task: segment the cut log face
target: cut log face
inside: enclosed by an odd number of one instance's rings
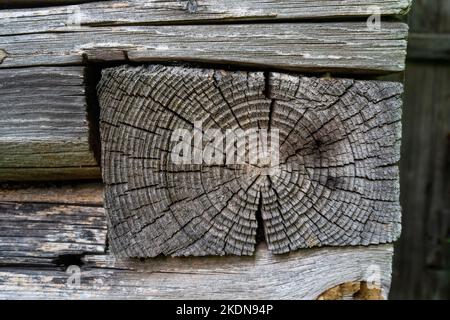
[[[380,244],[394,241],[400,233],[400,215],[398,169],[401,129],[401,83],[305,77],[277,73],[237,72],[160,66],[122,67],[104,69],[98,91],[101,113],[102,166],[105,185],[105,202],[110,228],[110,246],[115,255],[126,257],[233,255],[253,255],[259,229],[263,229],[269,250],[276,254],[312,247]]]

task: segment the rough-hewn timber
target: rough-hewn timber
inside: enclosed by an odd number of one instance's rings
[[[51,182],[40,183],[16,183],[0,184],[0,266],[7,266],[31,267],[38,265],[54,267],[66,263],[65,258],[80,257],[86,254],[104,254],[107,247],[106,242],[107,225],[103,207],[103,184],[99,182],[81,182],[77,183]]]
[[[105,69],[98,89],[101,112],[102,164],[110,229],[110,242],[113,252],[119,256],[138,257],[165,255],[251,255],[254,251],[259,213],[263,221],[265,238],[270,251],[279,254],[302,248],[329,245],[365,245],[391,242],[399,236],[400,218],[398,169],[401,129],[401,101],[402,85],[397,83],[323,78],[312,78],[275,73],[230,72],[165,66],[123,67]],[[245,163],[231,165],[225,162],[230,155],[226,154],[216,163],[209,163],[177,164],[173,162],[174,143],[172,134],[177,128],[193,132],[197,121],[202,121],[203,134],[209,129],[232,130],[266,129],[279,130],[280,160],[269,169],[263,161],[255,163],[246,155]],[[195,145],[192,154],[201,147],[205,153],[211,138],[204,137],[203,146]],[[216,142],[215,149],[222,154],[223,141]],[[251,147],[246,139],[235,142]]]
[[[324,18],[366,17],[374,12],[368,8],[374,5],[379,6],[381,15],[405,14],[411,0],[350,0],[328,1],[291,0],[286,2],[245,0],[241,1],[144,1],[108,1],[85,4],[78,6],[0,11],[0,68],[52,65],[81,65],[87,62],[112,61],[188,61],[240,65],[291,70],[354,72],[358,73],[403,71],[407,28],[401,23],[384,23],[381,31],[368,30],[365,22],[338,22],[318,23]],[[253,257],[171,258],[160,257],[149,261],[118,260],[103,252],[107,246],[105,220],[98,188],[92,186],[51,188],[41,193],[38,187],[16,188],[10,186],[0,189],[1,236],[0,261],[0,298],[249,298],[324,298],[330,291],[346,297],[353,294],[343,289],[346,283],[360,283],[362,291],[375,274],[381,276],[382,296],[386,297],[390,281],[392,252],[392,245],[317,249],[293,252],[287,255],[275,256],[261,244]],[[11,174],[11,168],[0,168],[0,177],[11,179],[65,179],[97,176],[99,170],[96,164],[83,167],[66,167],[20,167],[19,174]],[[264,81],[264,103],[254,109],[265,109],[257,117],[269,118],[281,105],[293,102],[268,96],[273,81]],[[387,204],[393,202],[392,221],[381,223],[390,230],[383,236],[395,237],[398,230],[397,188],[393,186],[393,199],[380,201]],[[81,284],[78,288],[70,282],[66,266],[81,263]],[[381,165],[375,176],[362,178],[369,184],[378,180],[377,174],[381,172],[396,181],[397,173],[390,165]],[[326,179],[324,187],[340,194],[343,180]],[[54,5],[54,0],[18,0],[15,5]],[[385,97],[371,103],[375,105],[398,99],[398,93],[391,97],[389,88]],[[268,213],[267,202],[260,201],[256,213]],[[396,158],[397,145],[394,140],[388,140],[395,145],[385,156]],[[328,99],[347,100],[349,91],[333,98],[333,92]],[[369,219],[386,212],[383,203]],[[352,92],[362,98],[374,98],[372,93]],[[338,165],[330,171],[341,174],[346,167]],[[297,23],[303,19],[317,19],[315,23]],[[392,119],[398,115],[398,106],[394,103]],[[265,22],[257,25],[235,24],[243,22]],[[33,163],[33,151],[30,157],[17,158]],[[274,230],[266,229],[266,236],[279,231],[275,226]],[[384,183],[370,191],[377,195]],[[294,98],[307,103],[311,96]],[[323,133],[329,127],[325,124],[316,130]],[[294,23],[268,24],[288,20]],[[319,141],[317,148],[329,146]],[[234,25],[209,25],[217,22]],[[179,24],[183,26],[161,26],[166,24]],[[35,141],[24,149],[34,148]],[[288,87],[297,83],[283,82]],[[230,93],[225,90],[221,95],[225,97]],[[269,113],[266,100],[271,101]],[[312,175],[321,183],[323,178]],[[389,124],[398,128],[395,120]],[[364,120],[373,121],[375,115]],[[58,155],[56,162],[64,160]],[[391,222],[396,227],[390,231]],[[66,4],[72,0],[60,0]],[[386,135],[391,139],[391,130]],[[268,245],[273,250],[273,241]],[[400,89],[394,85],[393,91]],[[138,134],[132,138],[139,140]]]
[[[42,68],[5,69],[0,71],[0,180],[55,180],[70,179],[95,178],[99,177],[99,168],[89,143],[89,127],[85,91],[84,68],[80,67],[50,67]]]
[[[381,287],[381,297],[386,298],[389,291],[393,250],[391,245],[384,245],[364,247],[310,249],[279,256],[275,256],[269,252],[264,244],[258,246],[255,257],[164,258],[160,257],[147,260],[117,259],[107,251],[104,209],[82,190],[89,190],[100,198],[101,183],[60,184],[60,198],[55,197],[59,192],[50,184],[38,184],[32,190],[15,188],[11,185],[0,187],[0,237],[2,245],[0,252],[0,299],[59,299],[63,298],[126,299],[197,299],[221,299],[314,299],[319,297],[323,299],[361,298],[362,291],[356,288],[361,281],[360,288],[371,284],[375,292]],[[353,293],[348,290],[336,290],[334,286],[345,287],[348,282],[355,282]],[[80,267],[80,287],[72,277],[76,270]],[[26,204],[15,202],[27,193]],[[61,204],[62,198],[71,205]],[[93,202],[96,206],[86,205]]]
[[[187,61],[242,65],[294,70],[356,72],[394,72],[403,70],[406,51],[407,25],[397,22],[384,22],[380,31],[369,30],[365,22],[326,23],[292,23],[270,24],[220,25],[119,27],[83,27],[65,32],[48,32],[17,35],[0,36],[0,49],[6,53],[0,68],[24,66],[82,64],[86,59],[93,61]]]
[[[4,183],[0,184],[0,202],[29,203],[44,203],[65,204],[80,205],[103,206],[103,184],[100,182],[88,182],[78,183],[74,182],[70,183],[66,182],[33,182],[25,183],[21,182],[9,183]]]
[[[104,253],[106,244],[106,221],[103,207],[91,207],[53,204],[13,203],[0,203],[0,265],[37,265],[57,264],[59,257],[66,255]]]
[[[8,228],[0,228],[0,238],[10,238],[10,249],[14,247],[14,254],[8,250],[0,250],[0,299],[16,298],[57,299],[63,298],[150,299],[164,298],[173,299],[218,298],[231,299],[251,297],[257,299],[313,299],[368,298],[359,296],[361,291],[356,289],[358,282],[363,281],[360,288],[368,283],[373,285],[377,293],[378,287],[382,288],[381,296],[386,298],[389,290],[391,269],[392,245],[349,248],[330,248],[302,251],[281,256],[273,256],[264,245],[259,246],[255,257],[188,258],[158,258],[145,261],[121,260],[103,252],[105,245],[105,225],[100,222],[104,212],[102,208],[76,205],[90,203],[90,197],[77,192],[72,195],[61,192],[60,197],[75,205],[45,204],[19,204],[12,202],[23,194],[23,190],[3,187],[1,201],[1,221],[8,219]],[[27,201],[61,201],[53,197],[44,199],[38,194],[46,195],[59,192],[52,187],[42,185],[33,189]],[[61,190],[93,190],[97,195],[101,185],[84,184],[61,186]],[[80,265],[80,286],[68,278],[73,274],[65,270],[70,266]],[[348,282],[356,282],[352,287],[356,290],[337,290],[333,287]],[[82,235],[82,240],[72,244],[74,234]],[[27,236],[21,239],[12,237],[14,233]]]
[[[64,298],[101,299],[249,299],[316,299],[325,291],[343,283],[357,281],[365,281],[382,288],[382,295],[385,299],[389,291],[392,255],[392,245],[348,248],[327,248],[295,252],[288,255],[274,256],[261,244],[255,257],[167,258],[155,258],[144,262],[134,261],[118,261],[110,255],[88,255],[83,258],[79,286],[73,278],[69,279],[73,274],[64,269],[13,268],[6,266],[0,268],[0,299],[60,299]]]
[[[248,0],[210,0],[192,1],[176,0],[162,1],[132,0],[122,1],[103,1],[72,6],[51,7],[25,10],[6,10],[0,11],[0,35],[7,35],[40,32],[68,31],[79,26],[141,25],[190,24],[223,22],[265,21],[278,22],[288,20],[296,20],[322,18],[340,18],[367,17],[376,13],[383,15],[397,15],[406,14],[411,4],[411,0],[308,0],[272,1]]]

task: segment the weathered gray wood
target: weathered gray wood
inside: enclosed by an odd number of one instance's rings
[[[100,182],[74,182],[70,183],[66,182],[16,183],[4,183],[0,184],[0,202],[29,203],[46,203],[61,204],[80,205],[103,206],[103,184]]]
[[[425,33],[421,34],[417,33],[413,33],[409,35],[408,48],[408,59],[435,60],[450,61],[450,34],[437,34]]]
[[[105,251],[106,243],[106,222],[103,207],[91,207],[53,204],[13,203],[0,203],[0,265],[36,265],[57,264],[58,258],[65,255],[90,254],[96,253],[101,254]]]
[[[142,257],[165,255],[251,255],[254,251],[257,229],[263,227],[257,220],[259,213],[263,221],[265,237],[270,251],[279,254],[302,248],[329,245],[365,245],[393,242],[400,233],[399,176],[397,164],[400,156],[401,116],[401,101],[402,85],[398,83],[324,78],[311,78],[275,73],[264,73],[231,72],[164,66],[132,67],[123,66],[104,70],[98,89],[101,113],[102,165],[110,230],[110,246],[117,256]],[[202,121],[202,130],[215,129],[225,130],[278,129],[280,136],[280,164],[272,167],[269,174],[263,164],[253,165],[247,161],[238,165],[197,163],[180,165],[173,162],[173,131],[177,129],[194,130],[194,122]]]
[[[0,0],[0,8],[4,7],[9,8],[20,8],[29,7],[46,6],[65,5],[82,4],[80,3],[92,2],[96,0]]]
[[[62,33],[39,33],[4,36],[0,37],[0,50],[7,52],[0,68],[36,65],[50,65],[83,64],[83,58],[94,61],[189,61],[234,64],[294,70],[313,70],[317,72],[326,70],[356,72],[394,72],[403,70],[406,51],[407,25],[397,22],[385,22],[381,31],[369,30],[365,22],[327,23],[254,24],[245,25],[171,26],[119,27],[83,27],[78,30]]]
[[[59,199],[52,195],[59,192],[47,184],[35,185],[32,191],[26,185],[24,190],[5,186],[0,193],[0,247],[0,299],[25,299],[29,298],[44,299],[78,298],[109,299],[156,299],[160,298],[175,299],[235,299],[239,298],[268,299],[338,299],[343,298],[372,299],[362,291],[371,284],[377,299],[380,295],[386,299],[389,290],[393,249],[391,245],[347,248],[328,248],[300,251],[280,256],[271,255],[264,244],[258,246],[255,257],[164,258],[160,257],[145,261],[116,258],[103,250],[107,250],[104,209],[87,205],[92,202],[92,196],[85,194],[84,189],[98,195],[98,188],[89,183],[62,185]],[[24,193],[29,194],[27,201],[45,202],[20,204],[13,201]],[[80,265],[80,287],[71,277]],[[64,196],[64,202],[74,205],[60,204]],[[73,188],[74,194],[65,191]]]
[[[155,24],[188,24],[221,22],[264,21],[271,20],[276,21],[310,19],[315,18],[336,18],[367,17],[376,13],[383,15],[393,15],[406,14],[411,4],[411,0],[372,0],[368,1],[354,0],[313,0],[268,1],[250,0],[204,0],[192,2],[181,0],[158,1],[138,0],[130,0],[126,1],[104,1],[84,4],[76,6],[67,6],[22,10],[6,10],[0,11],[0,35],[6,35],[41,32],[69,31],[75,29],[79,26],[103,26],[139,24],[144,25]]]
[[[80,67],[70,67],[64,68],[50,67],[48,68],[32,68],[0,70],[0,180],[33,180],[93,178],[99,177],[99,168],[89,143],[89,128],[84,78],[84,69]]]
[[[72,274],[62,270],[30,268],[0,268],[0,299],[60,299],[64,298],[77,299],[250,299],[316,299],[325,291],[343,283],[357,281],[366,281],[382,287],[382,296],[386,298],[389,290],[392,254],[392,245],[348,248],[327,248],[295,252],[288,255],[274,256],[262,245],[258,249],[255,257],[169,258],[155,258],[144,262],[118,261],[111,256],[88,255],[82,259],[85,264],[81,267],[80,284],[68,279]]]

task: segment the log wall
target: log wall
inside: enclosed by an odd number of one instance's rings
[[[122,64],[157,64],[247,71],[295,73],[329,79],[353,78],[370,82],[385,76],[396,78],[404,71],[408,28],[398,17],[407,14],[412,0],[388,0],[366,1],[353,0],[325,1],[296,0],[284,1],[220,1],[216,0],[188,1],[66,1],[25,0],[0,3],[0,38],[0,177],[0,181],[8,181],[0,187],[0,276],[0,298],[258,298],[320,299],[365,297],[367,285],[376,284],[379,299],[388,297],[391,276],[392,242],[396,236],[389,235],[388,244],[354,243],[366,246],[297,250],[285,255],[273,255],[264,243],[257,243],[253,257],[177,258],[155,258],[144,261],[123,259],[113,256],[107,238],[108,227],[104,207],[98,148],[98,107],[94,91],[101,69]],[[376,12],[383,16],[381,30],[370,29],[365,21]],[[81,271],[79,284],[71,282],[73,269]],[[81,184],[55,181],[89,179],[96,181]],[[10,183],[27,180],[47,180],[51,183]],[[379,280],[372,284],[374,268]],[[393,212],[398,223],[399,213],[397,207]],[[385,196],[398,197],[397,191]],[[402,86],[393,84],[394,89]]]

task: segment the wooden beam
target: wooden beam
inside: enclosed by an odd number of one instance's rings
[[[251,0],[201,0],[197,1],[173,0],[163,1],[129,0],[127,1],[101,1],[73,6],[67,6],[22,10],[6,10],[0,11],[0,35],[6,35],[41,32],[67,31],[72,26],[89,26],[142,25],[191,24],[225,22],[264,21],[277,21],[311,19],[338,18],[367,17],[377,13],[381,15],[400,15],[408,13],[412,0],[333,0],[314,0],[265,1]]]
[[[96,0],[0,0],[0,8],[18,8],[37,7],[42,6],[46,7],[46,6],[69,5],[79,4],[88,2],[92,2]]]
[[[188,61],[214,63],[293,70],[356,72],[363,73],[381,73],[403,71],[406,52],[407,25],[396,22],[385,22],[381,31],[369,30],[366,23],[357,22],[329,23],[251,24],[245,25],[170,26],[120,27],[83,27],[79,30],[62,33],[39,33],[4,36],[0,37],[0,49],[6,53],[0,68],[25,66],[83,64],[84,59],[94,61],[131,61],[135,62],[152,61]]]
[[[103,207],[103,184],[99,182],[45,182],[40,183],[4,183],[0,185],[0,266],[32,266],[39,265],[56,267],[63,263],[64,257],[80,257],[86,254],[103,254],[106,249],[106,229],[107,225]]]
[[[347,282],[364,281],[381,288],[381,295],[386,299],[389,291],[392,256],[393,252],[392,245],[348,248],[329,248],[301,251],[281,256],[273,256],[262,244],[258,248],[256,257],[168,258],[155,258],[144,262],[134,261],[119,261],[108,255],[88,255],[84,257],[78,284],[70,278],[73,274],[60,269],[16,268],[4,267],[0,268],[0,299],[59,299],[63,298],[80,299],[249,299],[316,299],[329,289]]]
[[[84,68],[80,67],[69,67],[63,68],[50,67],[46,68],[0,69],[0,148],[0,180],[49,180],[100,178],[99,168],[90,144],[90,131],[88,118],[85,87]]]
[[[4,183],[0,184],[0,202],[29,203],[45,203],[77,205],[103,206],[103,184],[100,182],[85,182],[81,183],[73,182],[55,182],[27,183],[19,182],[17,183]]]
[[[258,228],[264,228],[265,239],[271,252],[281,254],[301,248],[330,245],[335,246],[379,244],[395,241],[400,232],[399,175],[397,163],[400,157],[402,85],[398,83],[325,78],[313,78],[274,73],[229,72],[218,70],[155,66],[145,67],[118,67],[104,70],[98,87],[101,112],[102,169],[106,190],[106,206],[110,221],[110,244],[115,255],[127,257],[151,257],[161,255],[253,255]],[[271,155],[263,158],[261,152],[252,158],[248,150],[261,151],[261,144],[251,144],[248,131],[264,129],[268,138],[277,129],[279,141],[271,151],[278,154],[275,164]],[[243,148],[242,162],[235,162],[237,150],[224,149],[224,140],[216,141],[213,149],[210,139],[222,139],[228,131],[236,134],[234,144]],[[182,137],[190,149],[183,149],[183,158],[178,161],[179,130],[183,130]],[[221,136],[205,137],[212,130],[219,130]],[[208,152],[216,153],[211,163],[205,157]],[[202,134],[199,144],[188,137]]]

